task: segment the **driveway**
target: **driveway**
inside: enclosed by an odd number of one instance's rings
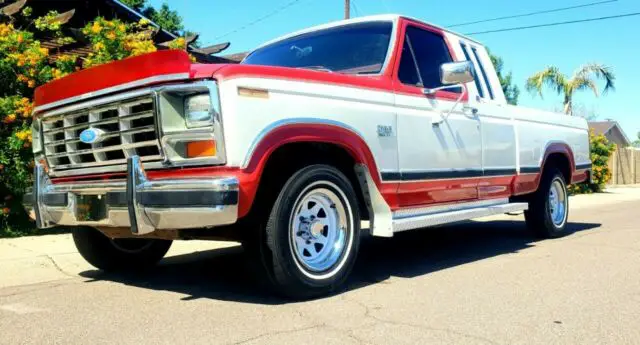
[[[331,297],[299,303],[294,303],[269,296],[253,282],[247,270],[242,250],[233,243],[201,242],[177,242],[156,271],[142,275],[107,275],[93,269],[76,253],[69,234],[0,240],[0,344],[98,344],[102,343],[139,344],[143,343],[168,344],[469,344],[640,344],[640,227],[637,220],[640,209],[640,189],[617,188],[610,193],[575,197],[571,201],[571,235],[555,240],[538,241],[527,233],[521,216],[500,216],[454,226],[403,233],[391,239],[366,238],[348,290]]]

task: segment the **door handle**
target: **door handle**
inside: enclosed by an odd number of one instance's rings
[[[465,105],[462,109],[463,114],[467,116],[471,116],[475,117],[475,114],[476,116],[478,112],[478,108],[472,106]]]

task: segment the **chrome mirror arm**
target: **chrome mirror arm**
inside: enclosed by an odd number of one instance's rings
[[[432,125],[437,126],[444,122],[451,114],[460,103],[464,97],[468,92],[468,90],[465,84],[455,84],[453,85],[448,85],[433,89],[426,89],[422,92],[426,92],[428,90],[438,90],[455,88],[462,87],[463,91],[457,99],[452,108],[448,110],[447,114],[440,114],[440,119],[432,119]],[[432,94],[436,92],[431,93],[427,94]]]
[[[432,95],[436,93],[438,91],[463,87],[464,89],[464,84],[454,84],[450,85],[446,85],[434,88],[423,88],[422,91],[424,95]]]

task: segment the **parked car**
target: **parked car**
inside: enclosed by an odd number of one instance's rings
[[[362,220],[368,220],[371,235],[391,238],[395,233],[503,213],[524,211],[527,225],[542,238],[565,235],[568,213],[567,184],[585,181],[591,172],[587,123],[580,118],[508,105],[485,47],[473,39],[404,16],[385,15],[336,22],[284,36],[253,50],[241,64],[193,64],[184,51],[167,50],[123,60],[77,72],[38,88],[35,93],[34,152],[36,156],[35,179],[30,208],[39,228],[63,225],[76,227],[72,235],[79,251],[88,262],[102,270],[142,269],[158,262],[166,253],[173,239],[225,239],[241,241],[278,293],[298,299],[324,295],[344,285],[358,254]]]

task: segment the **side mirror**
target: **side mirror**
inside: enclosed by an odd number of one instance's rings
[[[469,82],[474,81],[475,77],[474,67],[472,61],[463,61],[461,62],[451,62],[442,64],[440,68],[440,79],[443,86],[430,89],[428,88],[423,89],[423,93],[427,95],[434,94],[438,91],[458,88]]]
[[[427,95],[435,94],[437,91],[462,87],[463,90],[450,110],[445,115],[444,113],[437,117],[432,118],[432,125],[437,126],[448,119],[448,118],[467,93],[468,91],[465,85],[466,83],[474,81],[475,75],[473,63],[469,61],[463,61],[461,62],[451,62],[442,64],[440,68],[440,79],[443,86],[431,89],[423,89],[423,93]]]
[[[440,77],[442,85],[463,84],[474,81],[475,77],[474,68],[473,63],[469,61],[463,61],[461,62],[455,62],[445,63],[441,65],[440,70]]]

